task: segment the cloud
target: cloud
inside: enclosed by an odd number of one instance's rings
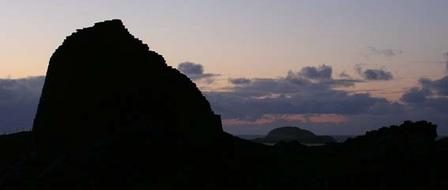
[[[327,123],[339,124],[347,121],[347,118],[341,115],[333,114],[265,114],[260,117],[253,120],[247,119],[224,119],[223,121],[224,125],[240,126],[251,125],[267,125],[272,124],[279,121],[288,122],[312,123],[316,124]]]
[[[313,123],[319,124],[322,123],[332,123],[339,124],[344,123],[348,121],[348,118],[342,115],[332,114],[321,114],[319,115],[312,115],[307,117],[308,121],[308,122]]]
[[[300,84],[304,85],[305,84],[314,84],[325,85],[333,87],[345,87],[352,86],[358,82],[362,82],[364,81],[353,79],[334,79],[332,76],[332,67],[327,65],[322,65],[317,67],[309,66],[303,68],[297,72],[292,71],[288,71],[287,75],[285,79],[286,80],[292,83]]]
[[[390,57],[394,57],[399,55],[403,53],[402,50],[396,49],[382,49],[371,46],[369,48],[368,46],[369,55],[379,56]]]
[[[189,77],[191,79],[196,81],[201,80],[202,80],[208,83],[212,83],[213,81],[213,77],[219,76],[218,74],[208,73],[204,73],[203,65],[190,62],[183,62],[178,65],[178,70]]]
[[[246,85],[250,83],[251,81],[250,79],[244,78],[235,78],[233,79],[229,79],[229,82],[234,85]]]
[[[203,67],[202,65],[189,62],[183,62],[178,65],[178,69],[185,74],[190,75],[202,75],[203,73]]]
[[[298,72],[289,71],[285,77],[277,78],[251,79],[251,82],[243,86],[235,86],[228,91],[214,91],[204,92],[216,112],[222,114],[223,118],[228,119],[252,120],[263,117],[263,115],[278,114],[352,114],[373,112],[376,104],[388,104],[387,100],[373,97],[365,93],[352,94],[342,90],[333,89],[341,85],[353,85],[359,81],[334,79],[330,75],[332,70],[330,66],[321,66],[316,68],[306,67]]]
[[[426,96],[430,93],[426,90],[424,90],[417,87],[413,87],[405,93],[404,93],[400,99],[402,101],[408,103],[421,103],[425,101],[426,100]]]
[[[264,125],[271,124],[274,122],[278,121],[299,122],[307,122],[307,118],[303,115],[298,114],[294,114],[286,115],[288,114],[283,115],[279,114],[265,114],[260,117],[253,120],[247,119],[241,119],[237,118],[231,119],[224,119],[223,122],[224,125],[240,126],[247,125]]]
[[[322,65],[318,67],[316,67],[308,66],[301,69],[301,71],[296,74],[298,75],[308,79],[321,80],[328,80],[332,78],[332,67],[326,65]],[[290,74],[294,74],[292,73],[287,73]]]
[[[445,58],[445,62],[446,66],[445,67],[447,73],[448,71],[448,52],[446,52],[443,54]]]
[[[447,97],[448,95],[448,76],[445,76],[440,79],[434,80],[433,80],[425,78],[421,78],[419,81],[420,85],[420,91],[424,91],[426,92],[425,95],[435,97]]]
[[[423,78],[419,80],[421,86],[412,88],[405,92],[402,96],[400,100],[408,105],[410,109],[414,112],[419,112],[424,111],[429,112],[432,116],[441,114],[446,115],[448,111],[448,75],[440,79],[434,80],[427,79]],[[445,116],[445,122],[448,123],[448,121]]]
[[[0,79],[0,132],[4,133],[15,132],[19,130],[28,130],[32,127],[32,122],[37,106],[41,91],[44,81],[44,76],[38,77],[31,77],[19,79]]]
[[[440,105],[448,105],[448,76],[445,76],[440,79],[436,80],[426,79],[428,78],[423,78],[419,80],[420,86],[416,87],[410,89],[401,96],[401,101],[408,103],[415,104],[426,104],[426,107],[440,108]]]
[[[421,88],[425,90],[426,90],[430,91],[430,95],[437,96],[448,96],[448,76],[445,76],[440,79],[436,80],[432,80],[424,78],[420,79]]]
[[[369,80],[389,80],[393,79],[393,77],[392,73],[381,69],[367,69],[363,71],[363,75],[364,79]]]
[[[340,78],[347,79],[352,79],[352,77],[344,71],[340,73],[339,76]]]
[[[357,65],[355,65],[355,71],[365,80],[375,81],[382,80],[391,80],[394,78],[392,73],[383,69],[363,69],[361,65],[359,64]]]

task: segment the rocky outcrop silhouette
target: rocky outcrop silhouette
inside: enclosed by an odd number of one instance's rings
[[[12,134],[4,135],[0,135],[0,150],[1,154],[0,159],[0,176],[7,169],[15,165],[16,163],[21,161],[24,157],[28,156],[33,149],[32,143],[31,132],[20,132]]]
[[[336,140],[330,136],[323,136],[315,135],[313,132],[303,129],[296,127],[286,126],[284,127],[280,127],[272,130],[263,138],[258,138],[253,140],[253,141],[263,143],[271,143],[273,144],[284,141],[287,142],[294,141],[298,141],[299,143],[308,144],[323,144],[336,142]]]
[[[220,117],[213,113],[208,102],[192,81],[178,71],[166,65],[164,58],[160,55],[150,50],[148,46],[131,35],[120,20],[111,20],[98,23],[91,27],[78,30],[64,40],[51,57],[42,94],[34,122],[33,131],[38,149],[45,151],[70,151],[108,142],[113,139],[121,138],[125,135],[140,136],[147,138],[176,140],[180,144],[206,144],[211,143],[222,133]]]
[[[431,150],[434,145],[437,134],[436,125],[429,122],[423,121],[414,122],[406,121],[398,126],[394,125],[389,127],[383,127],[377,130],[369,131],[365,135],[347,139],[344,143],[348,149],[365,154],[368,154],[369,159],[378,156],[390,156],[394,154],[401,157],[401,159],[412,159],[419,156],[426,156],[433,150]]]
[[[0,190],[32,189],[37,190],[60,189],[68,190],[129,189],[270,189],[316,189],[321,190],[336,189],[370,189],[374,190],[391,189],[448,189],[447,161],[447,140],[434,141],[436,134],[436,126],[428,122],[405,122],[399,126],[386,127],[349,140],[343,143],[331,143],[321,146],[305,146],[296,141],[282,142],[269,146],[237,138],[222,131],[219,116],[212,111],[208,102],[192,82],[178,71],[166,65],[163,57],[152,51],[147,46],[131,35],[118,19],[95,24],[91,27],[79,30],[67,38],[51,57],[47,75],[32,132],[27,132],[0,136]]]

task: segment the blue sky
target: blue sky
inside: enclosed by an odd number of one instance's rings
[[[175,67],[184,62],[201,65],[205,74],[216,74],[206,80],[200,77],[196,81],[218,112],[222,112],[227,130],[233,133],[262,133],[271,128],[280,125],[298,125],[318,132],[335,134],[356,133],[408,119],[431,119],[443,128],[447,128],[446,110],[438,108],[435,104],[444,105],[447,97],[443,90],[446,86],[442,79],[446,76],[446,58],[443,53],[448,52],[448,22],[447,1],[443,0],[349,0],[269,1],[265,0],[225,1],[76,1],[12,1],[0,0],[0,42],[0,77],[9,80],[44,75],[50,55],[65,37],[77,29],[90,26],[99,21],[115,18],[120,18],[134,35],[149,44],[150,48],[162,54],[170,65]],[[298,102],[314,101],[318,98],[308,100],[313,93],[328,99],[335,98],[342,108],[329,110],[301,109],[307,105]],[[247,108],[238,108],[247,112],[236,115],[221,103],[231,97],[236,102],[243,101],[237,98],[254,95]],[[26,128],[31,122],[24,122],[33,113],[24,113],[28,117],[17,116],[22,123],[19,127],[12,126],[14,122],[0,118],[0,132]],[[361,98],[368,108],[360,108],[356,114],[343,111],[344,107],[354,104],[357,94],[369,96]],[[409,94],[427,97],[425,102],[414,103],[405,102],[403,96]],[[0,106],[0,114],[13,107],[14,100],[4,98]],[[379,106],[388,106],[387,110],[402,109],[406,110],[388,114],[373,114]],[[331,67],[330,78],[310,78],[310,73],[329,72],[323,65]],[[292,86],[287,81],[309,80],[308,86]],[[14,89],[22,95],[21,89],[30,89],[21,80]],[[230,81],[237,78],[247,79],[250,83],[236,85]],[[276,109],[275,101],[286,107]],[[432,82],[425,84],[421,77]],[[339,107],[327,101],[334,109]],[[342,85],[343,79],[351,81]],[[35,82],[37,92],[40,83]],[[289,88],[293,91],[285,91],[281,88]],[[273,100],[266,102],[266,96]],[[255,113],[254,109],[263,111]],[[346,98],[347,102],[339,101]],[[435,99],[442,102],[434,103]]]

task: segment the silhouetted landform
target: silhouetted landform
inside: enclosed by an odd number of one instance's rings
[[[119,19],[96,24],[92,27],[80,30],[68,37],[52,56],[32,133],[27,132],[0,136],[0,146],[2,153],[0,160],[0,189],[5,190],[31,189],[36,190],[60,189],[71,190],[126,189],[130,190],[143,189],[301,189],[309,190],[348,189],[378,190],[387,189],[448,189],[447,171],[448,145],[446,138],[435,142],[436,126],[428,122],[405,122],[401,125],[383,128],[349,140],[343,143],[332,143],[322,146],[305,146],[296,141],[282,142],[269,146],[237,138],[222,131],[219,116],[214,114],[205,98],[190,80],[176,70],[167,66],[161,57],[127,32]]]
[[[298,141],[299,143],[306,144],[321,144],[332,143],[336,142],[336,140],[330,136],[323,136],[315,135],[313,132],[303,129],[296,127],[286,126],[284,127],[280,127],[272,130],[263,138],[258,138],[253,140],[254,142],[273,144],[283,141],[287,142],[294,141]]]
[[[31,132],[19,132],[19,133],[4,135],[0,135],[0,176],[3,170],[15,164],[20,161],[27,156],[28,156],[33,149],[32,144]]]
[[[34,123],[33,131],[38,149],[52,149],[43,151],[71,151],[79,149],[83,149],[96,144],[102,144],[124,135],[139,136],[146,138],[177,139],[177,143],[188,144],[198,144],[211,143],[222,133],[221,122],[218,116],[213,113],[208,102],[193,82],[177,70],[167,66],[163,57],[153,51],[149,51],[149,47],[131,35],[119,19],[98,23],[92,27],[79,30],[65,39],[63,43],[54,53],[51,57],[40,101]]]

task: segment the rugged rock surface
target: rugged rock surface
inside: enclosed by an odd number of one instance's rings
[[[141,136],[171,142],[175,139],[180,144],[211,144],[222,133],[220,117],[213,113],[208,102],[192,81],[178,71],[166,65],[164,58],[160,55],[149,50],[148,46],[131,35],[119,19],[97,23],[92,27],[81,29],[66,38],[63,43],[54,53],[51,57],[41,98],[34,122],[33,131],[37,147],[43,151],[70,151],[107,143],[112,139],[123,138],[124,135]]]
[[[287,127],[280,127],[272,130],[263,138],[254,139],[255,142],[266,143],[277,143],[283,141],[287,142],[294,141],[298,141],[299,143],[308,144],[323,144],[336,142],[336,140],[330,136],[322,136],[316,135],[310,131],[295,127],[285,126]]]

